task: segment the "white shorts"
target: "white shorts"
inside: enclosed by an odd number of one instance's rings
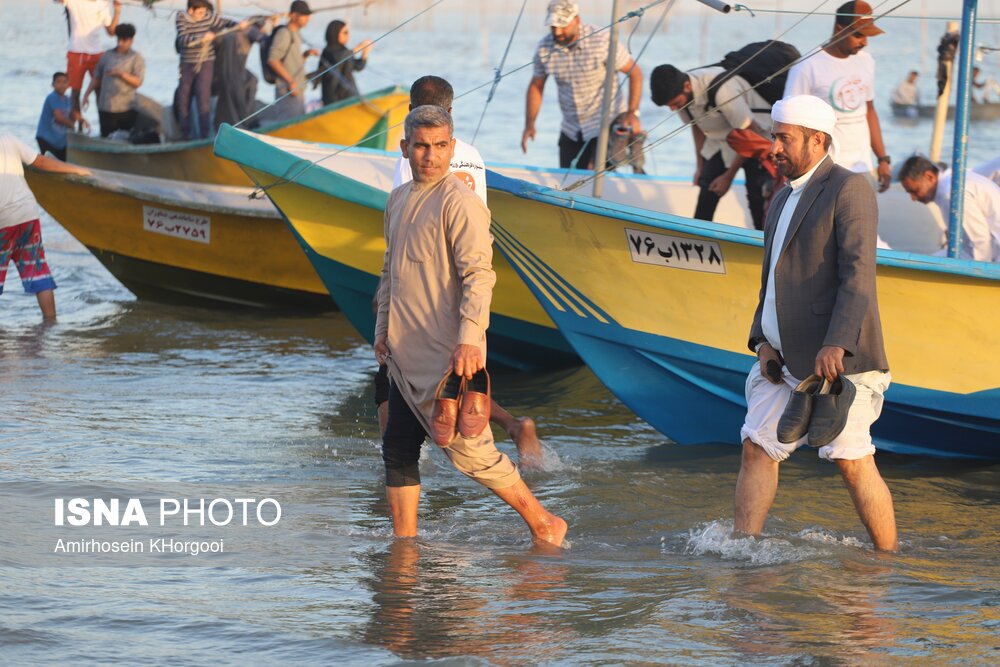
[[[750,370],[746,383],[745,392],[748,408],[744,424],[741,430],[741,440],[748,439],[763,448],[772,459],[779,462],[788,458],[793,451],[808,443],[808,435],[792,443],[780,443],[777,438],[777,426],[790,396],[800,380],[790,375],[787,367],[782,368],[782,383],[774,384],[761,375],[759,361]],[[831,461],[836,459],[855,460],[875,453],[875,448],[871,440],[870,427],[879,417],[884,400],[884,394],[891,382],[891,373],[876,370],[845,376],[856,386],[856,397],[849,410],[847,423],[843,431],[829,444],[819,448],[818,452],[820,457]]]

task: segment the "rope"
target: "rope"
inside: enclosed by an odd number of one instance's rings
[[[435,2],[395,27],[384,33],[371,42],[368,46],[372,46],[421,16],[446,0],[436,0]],[[353,58],[361,49],[354,49],[349,55],[325,69],[317,72],[306,80],[305,87],[345,62]],[[303,88],[303,86],[296,86],[277,99],[273,102],[263,107],[247,117],[240,120],[234,127],[238,127],[247,121],[253,118],[265,110],[277,104],[297,90]],[[366,137],[367,140],[372,137]]]
[[[754,17],[757,13],[766,14],[775,14],[828,16],[832,17],[838,15],[834,12],[807,12],[800,10],[764,9],[756,9],[743,4],[735,4],[732,9],[737,12],[744,11],[749,13]],[[893,15],[892,19],[915,20],[922,20],[931,19],[943,21],[961,21],[961,17],[919,16],[921,15]],[[977,23],[1000,23],[1000,18],[977,18]]]
[[[307,162],[297,173],[289,177],[282,177],[273,183],[266,186],[259,186],[250,194],[250,198],[259,198],[269,189],[273,187],[292,183],[303,174],[314,166],[345,151],[355,147],[363,141],[367,141],[375,137],[381,136],[403,124],[399,123],[373,135],[368,135],[360,141],[352,145],[341,147],[331,153],[311,162]],[[617,20],[597,30],[577,42],[582,41],[609,29],[615,24],[641,15],[644,11],[668,1],[669,0],[656,0],[643,7],[626,14]],[[454,100],[458,100],[492,84],[492,80],[478,85],[455,97]],[[516,67],[503,74],[500,78],[505,78],[533,64],[533,60]],[[424,12],[428,11],[444,0],[439,0]],[[401,25],[382,36],[383,37],[398,29]],[[419,14],[406,21],[411,21],[421,15]],[[242,121],[248,120],[251,116]]]
[[[489,105],[502,78],[502,70],[510,50],[515,35],[524,12],[528,0],[523,0],[522,5],[509,38],[507,45],[498,67],[494,69],[494,78],[492,86],[489,92],[471,142],[474,145]]]
[[[826,44],[834,43],[853,31],[853,27],[848,25],[795,61],[781,68],[748,89],[753,90],[787,71],[797,64],[819,53]],[[646,144],[643,149],[643,155],[676,136],[692,125],[712,114],[716,109],[711,109],[692,119],[664,136]],[[571,184],[566,190],[571,191],[578,189],[595,179],[598,173],[605,173],[610,170],[606,167],[599,167],[594,173]],[[815,11],[806,13],[798,21],[773,39],[778,40],[807,19],[814,15],[819,15],[818,9],[830,0],[823,0]],[[673,118],[681,111],[687,110],[693,103],[693,99],[688,103],[647,130],[647,134],[669,120]],[[909,3],[912,0],[904,0],[876,17],[872,20],[877,20],[883,18],[897,9]],[[745,94],[740,93],[717,104],[716,108],[720,108]],[[767,47],[763,47],[740,66],[744,66],[760,54]],[[885,4],[888,0],[883,0],[878,6]]]

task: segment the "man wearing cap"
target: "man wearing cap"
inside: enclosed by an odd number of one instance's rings
[[[871,55],[864,51],[868,38],[885,32],[873,24],[871,5],[862,1],[844,3],[837,11],[833,35],[823,49],[797,63],[789,72],[784,93],[785,98],[797,95],[815,95],[830,104],[837,113],[837,124],[834,134],[834,162],[852,171],[869,174],[873,172],[872,152],[877,158],[877,179],[879,192],[887,190],[891,180],[890,158],[885,149],[877,113],[874,104],[874,84],[875,62]]]
[[[878,310],[875,276],[877,209],[874,193],[864,177],[835,164],[828,154],[837,119],[833,109],[818,97],[803,95],[783,99],[772,107],[772,151],[779,169],[789,180],[789,185],[776,194],[765,221],[761,290],[747,345],[758,357],[746,381],[747,414],[741,432],[743,444],[742,463],[735,494],[734,534],[760,536],[777,490],[779,464],[803,444],[821,445],[818,456],[837,463],[860,518],[878,551],[898,549],[892,498],[876,467],[869,427],[878,417],[890,381]],[[821,432],[817,421],[818,401],[811,419],[807,412],[798,425],[802,437],[791,439],[779,434],[779,424],[789,402],[805,396],[803,378],[825,388],[828,381],[856,388],[854,400],[823,402],[835,407],[842,426]]]
[[[545,82],[551,74],[556,80],[562,119],[559,143],[561,168],[591,169],[602,117],[602,105],[610,34],[608,30],[598,33],[594,26],[581,24],[577,3],[567,0],[553,0],[548,6],[546,23],[551,32],[539,41],[534,57],[534,72],[527,91],[525,125],[522,136],[522,149],[526,154],[528,141],[536,137],[535,121],[541,107]],[[615,69],[626,74],[630,82],[627,111],[618,90],[615,94],[609,119],[625,113],[619,124],[630,128],[633,134],[640,133],[639,110],[643,74],[620,43],[616,50]]]
[[[305,60],[310,56],[316,56],[320,53],[315,49],[303,50],[300,31],[308,25],[312,11],[304,0],[296,0],[290,5],[286,26],[276,28],[271,38],[271,45],[268,54],[268,66],[275,72],[275,89],[278,111],[279,119],[286,120],[305,114],[306,72]]]

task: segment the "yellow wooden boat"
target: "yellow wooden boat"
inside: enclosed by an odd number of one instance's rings
[[[91,177],[71,176],[28,169],[25,177],[42,207],[79,241],[84,244],[109,271],[137,296],[172,301],[204,301],[241,306],[291,308],[332,309],[335,304],[272,203],[265,199],[248,199],[248,188],[192,183],[95,170]]]
[[[198,183],[248,186],[253,184],[239,167],[230,161],[214,157],[212,139],[161,144],[138,145],[70,133],[67,152],[68,161],[91,168]],[[329,105],[290,121],[266,125],[258,129],[259,133],[277,137],[351,145],[358,144],[373,148],[397,148],[401,132],[401,124],[408,110],[409,99],[407,90],[399,87],[387,87],[362,98],[353,98]]]

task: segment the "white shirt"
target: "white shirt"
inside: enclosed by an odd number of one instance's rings
[[[24,177],[23,165],[33,163],[38,156],[36,152],[8,133],[0,133],[0,229],[19,225],[39,218],[39,207]]]
[[[101,46],[102,34],[106,33],[104,28],[110,25],[113,19],[113,15],[110,3],[105,0],[62,0],[68,12],[70,25],[69,52],[92,54],[100,54],[106,49]]]
[[[973,171],[984,176],[999,186],[1000,186],[1000,156],[981,164],[975,167]]]
[[[455,143],[455,152],[450,165],[452,173],[459,177],[464,183],[480,197],[484,204],[487,204],[485,165],[483,160],[477,149],[461,140],[456,138]],[[401,157],[397,163],[392,186],[392,190],[413,180],[411,167],[408,160]]]
[[[874,169],[869,128],[867,117],[867,102],[874,100],[874,83],[875,63],[871,55],[864,51],[845,58],[837,58],[821,50],[812,56],[796,64],[789,72],[783,97],[806,94],[816,96],[830,104],[836,112],[837,122],[833,136],[833,150],[831,154],[836,163],[854,172],[870,172]]]
[[[987,178],[969,169],[966,173],[962,231],[961,256],[966,259],[994,262],[1000,260],[1000,188]],[[940,174],[934,199],[947,226],[950,217],[950,206],[952,171],[948,170]]]
[[[775,298],[774,279],[775,269],[781,254],[788,228],[803,191],[817,168],[826,159],[825,157],[799,178],[789,181],[791,192],[785,202],[777,220],[775,231],[771,246],[771,255],[763,306],[761,323],[763,333],[769,344],[776,350],[780,352],[782,348],[779,330]]]
[[[720,150],[723,163],[728,167],[737,153],[728,145],[727,138],[731,131],[747,129],[755,121],[765,130],[771,130],[770,105],[741,76],[733,76],[716,89],[716,107],[710,110],[707,90],[715,77],[726,71],[720,67],[706,67],[688,71],[693,97],[692,103],[685,111],[706,136],[700,153],[703,158],[710,159]],[[764,109],[767,111],[754,113],[754,109]]]

